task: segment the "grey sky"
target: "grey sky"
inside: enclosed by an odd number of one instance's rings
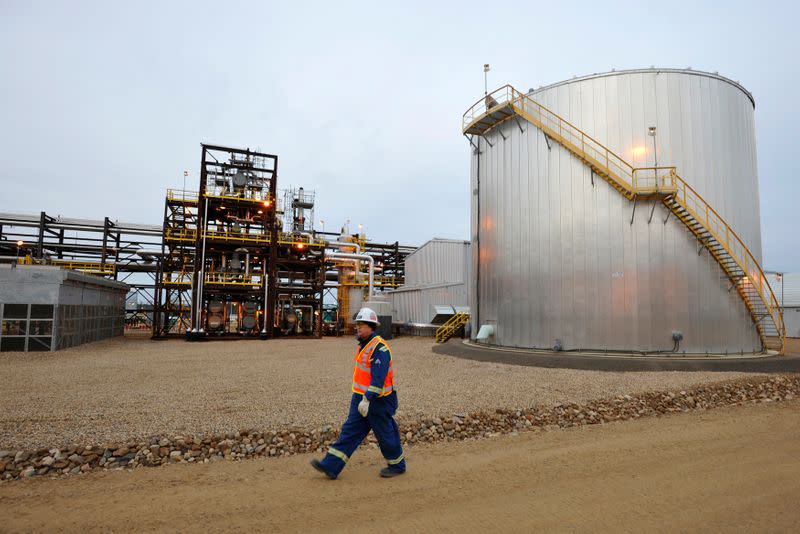
[[[161,224],[164,188],[181,185],[183,169],[190,170],[192,188],[196,187],[201,141],[259,149],[280,155],[280,186],[301,185],[318,191],[317,219],[323,218],[329,231],[347,220],[363,224],[370,238],[418,244],[433,236],[469,238],[468,144],[459,131],[461,113],[483,92],[482,63],[491,62],[490,87],[509,82],[523,89],[613,68],[687,67],[716,72],[739,81],[755,95],[764,263],[766,269],[800,271],[800,245],[795,224],[799,194],[796,138],[800,113],[795,99],[800,82],[796,25],[800,10],[795,2],[520,2],[396,2],[385,8],[376,3],[320,2],[31,2],[0,0],[0,182],[0,211],[39,212],[96,218],[108,215],[124,221]]]

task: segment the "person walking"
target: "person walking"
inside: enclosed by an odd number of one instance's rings
[[[340,433],[339,439],[331,446],[322,460],[312,459],[311,465],[331,479],[336,479],[352,455],[371,430],[375,433],[381,451],[388,465],[379,472],[381,477],[393,477],[403,474],[407,469],[400,438],[399,428],[394,418],[398,405],[397,393],[395,388],[391,351],[386,341],[374,331],[379,324],[376,313],[371,308],[362,308],[356,317],[359,348],[356,353],[349,413]]]

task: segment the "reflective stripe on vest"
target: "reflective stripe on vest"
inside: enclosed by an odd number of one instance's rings
[[[373,353],[380,343],[384,344],[386,348],[381,350],[388,350],[388,344],[379,336],[375,336],[365,347],[356,353],[355,360],[352,389],[354,393],[364,394],[369,391],[375,393],[379,396],[388,396],[393,390],[393,368],[391,358],[389,364],[389,368],[382,388],[370,385],[371,379],[371,364]]]

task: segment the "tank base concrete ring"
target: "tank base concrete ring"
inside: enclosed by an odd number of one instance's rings
[[[685,371],[775,373],[791,373],[800,372],[800,354],[775,355],[740,357],[710,357],[652,356],[596,355],[585,353],[532,351],[500,349],[475,345],[454,338],[447,343],[435,346],[432,352],[477,361],[538,367],[617,372],[642,371]]]

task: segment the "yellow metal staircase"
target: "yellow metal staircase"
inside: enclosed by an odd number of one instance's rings
[[[628,200],[656,199],[661,201],[686,227],[714,257],[740,295],[750,313],[765,349],[773,349],[783,354],[785,346],[785,329],[781,309],[761,267],[742,240],[715,210],[690,186],[680,177],[674,167],[648,167],[636,168],[580,129],[511,86],[505,85],[482,98],[464,113],[462,125],[463,134],[482,136],[502,123],[523,119],[541,130],[549,138],[562,146],[588,166]]]
[[[457,312],[451,317],[441,326],[436,330],[435,337],[437,343],[441,343],[445,342],[455,335],[469,320],[470,316],[469,313],[461,312]]]

